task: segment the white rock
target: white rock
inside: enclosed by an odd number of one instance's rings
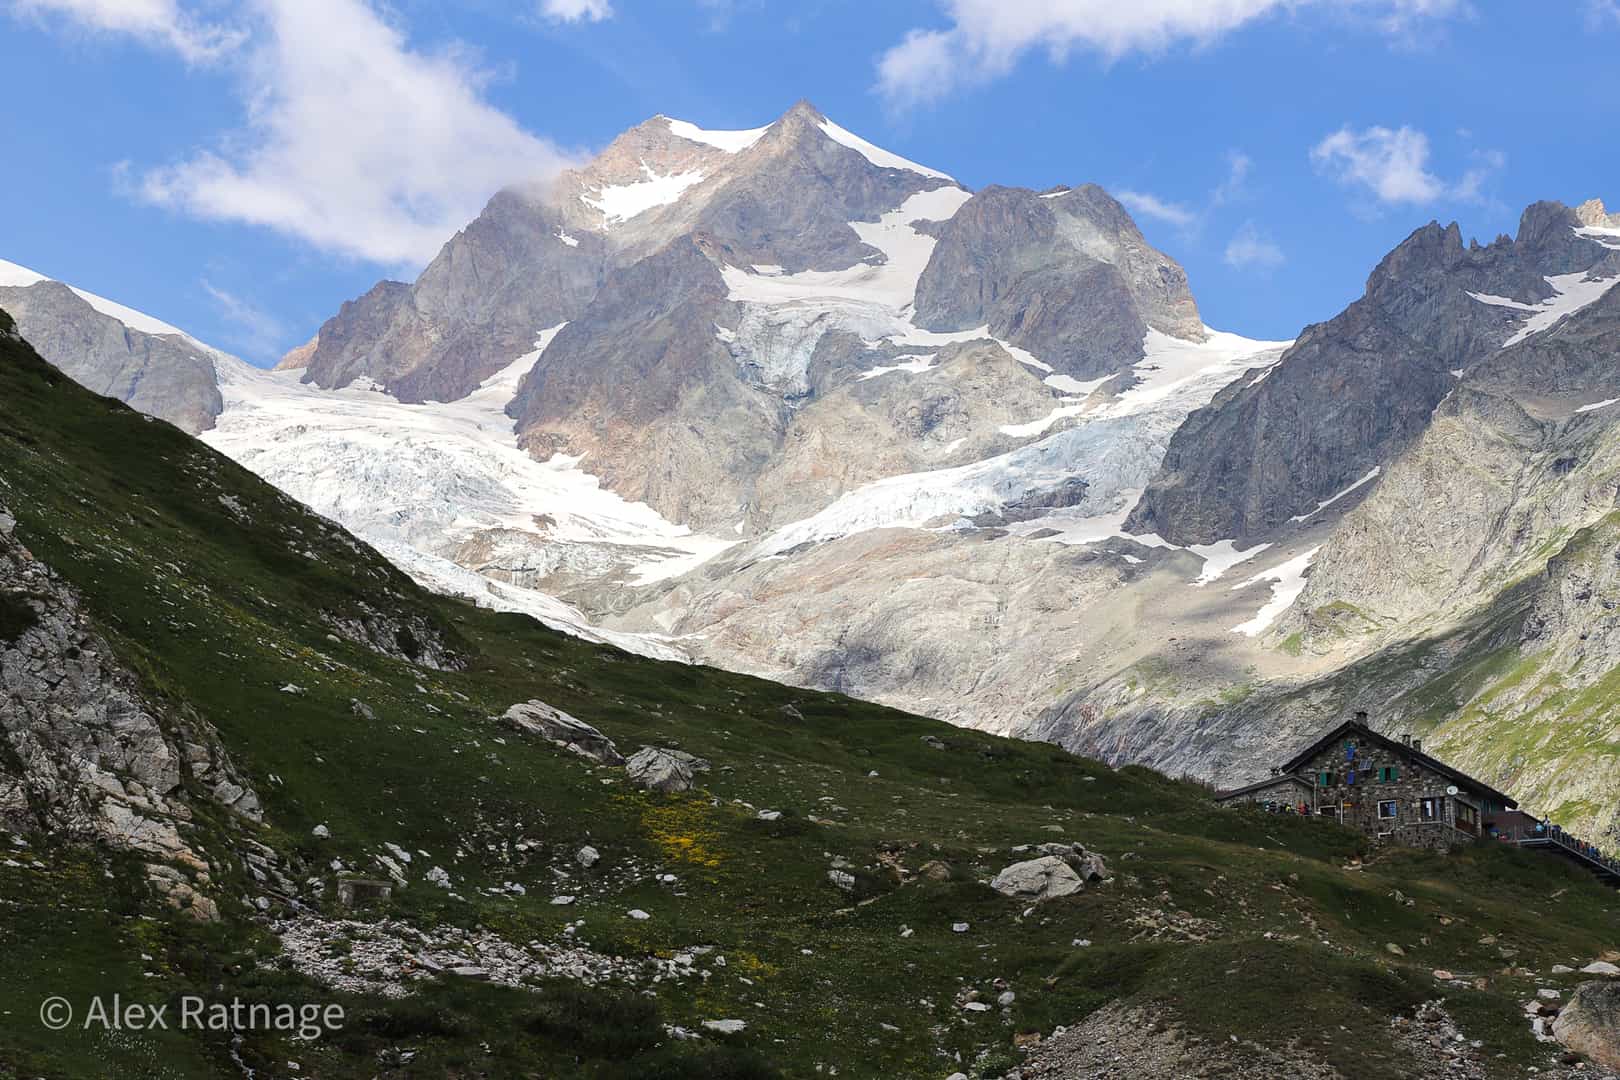
[[[571,905],[575,902],[576,897],[572,895],[561,895],[552,897],[551,904],[555,906],[564,906]]]
[[[651,918],[650,914],[640,909],[632,909],[628,911],[629,918],[639,921],[644,921]]]
[[[317,838],[324,839],[329,838],[331,834],[329,828],[326,824],[319,824],[313,828],[312,835]]]
[[[740,1019],[704,1020],[702,1026],[707,1029],[724,1034],[737,1034],[746,1029],[746,1022]]]
[[[1620,966],[1606,961],[1595,961],[1581,969],[1582,973],[1586,974],[1610,976],[1620,976]]]
[[[991,888],[1005,896],[1040,901],[1071,895],[1084,887],[1081,878],[1065,860],[1056,856],[1045,856],[1036,859],[1015,863],[1006,867],[990,882]]]
[[[581,848],[576,854],[576,860],[582,867],[589,868],[595,865],[600,859],[600,853],[592,846],[587,845]]]
[[[966,922],[958,922],[952,924],[951,930],[956,933],[966,933],[970,928],[970,924]]]

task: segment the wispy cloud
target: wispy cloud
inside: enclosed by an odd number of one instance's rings
[[[1202,205],[1192,205],[1163,198],[1154,194],[1133,189],[1119,189],[1115,193],[1118,200],[1136,215],[1164,222],[1188,233],[1195,233],[1200,230],[1212,211],[1244,197],[1248,179],[1253,170],[1253,161],[1245,152],[1231,149],[1226,156],[1227,174],[1209,193]]]
[[[272,359],[278,356],[285,341],[285,329],[279,320],[236,295],[203,279],[199,284],[213,300],[220,314],[234,329],[229,333],[227,342],[250,359]]]
[[[1163,200],[1151,194],[1129,190],[1121,190],[1115,193],[1119,201],[1135,214],[1152,218],[1183,228],[1191,227],[1197,220],[1198,215],[1183,205]]]
[[[240,222],[272,229],[328,251],[404,269],[421,265],[502,186],[549,177],[572,162],[553,143],[526,131],[482,96],[488,78],[467,50],[453,45],[436,52],[419,50],[366,0],[248,0],[235,28],[210,26],[172,0],[20,0],[29,12],[47,8],[81,27],[133,35],[192,60],[202,55],[227,65],[236,77],[244,125],[182,161],[146,171],[127,165],[120,172],[137,198],[203,219]]]
[[[1464,201],[1480,201],[1483,183],[1505,164],[1505,156],[1495,151],[1476,153],[1476,164],[1456,181],[1446,181],[1430,169],[1431,146],[1427,134],[1407,126],[1396,129],[1376,126],[1357,131],[1346,126],[1322,139],[1310,152],[1311,162],[1345,186],[1364,189],[1382,204],[1427,204],[1447,197]]]
[[[1222,259],[1227,265],[1237,269],[1272,270],[1285,263],[1285,256],[1281,248],[1253,222],[1249,221],[1240,227],[1226,246]]]
[[[1253,161],[1248,155],[1240,151],[1235,150],[1227,152],[1228,172],[1227,179],[1211,193],[1210,201],[1212,206],[1222,206],[1241,198],[1245,192],[1245,185],[1253,167]]]
[[[7,5],[15,16],[51,21],[95,33],[129,35],[149,45],[174,51],[189,63],[207,63],[218,59],[239,47],[245,35],[241,29],[229,25],[210,23],[182,9],[175,0],[10,0]]]
[[[1058,64],[1075,51],[1089,51],[1111,60],[1136,52],[1160,52],[1180,43],[1206,44],[1261,18],[1286,15],[1308,7],[1371,17],[1385,32],[1405,36],[1415,21],[1435,19],[1467,10],[1463,0],[1139,0],[1131,4],[1114,0],[938,0],[950,25],[943,29],[914,28],[879,58],[877,90],[893,108],[904,109],[936,102],[965,87],[982,84],[1008,74],[1030,51],[1043,50]]]
[[[540,7],[541,14],[548,19],[561,22],[599,22],[613,17],[614,10],[609,0],[542,0]]]

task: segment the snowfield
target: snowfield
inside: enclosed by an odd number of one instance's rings
[[[1481,303],[1508,308],[1531,314],[1517,332],[1506,340],[1501,347],[1507,348],[1554,326],[1568,316],[1597,301],[1620,281],[1620,276],[1592,279],[1586,270],[1569,274],[1550,276],[1543,278],[1555,291],[1555,295],[1537,304],[1529,304],[1509,298],[1487,294],[1469,293],[1470,297]]]
[[[913,195],[875,222],[849,223],[863,242],[883,252],[883,260],[863,262],[843,270],[784,273],[780,267],[723,268],[729,299],[744,306],[735,338],[726,342],[739,363],[757,368],[766,386],[789,396],[808,391],[808,368],[818,342],[829,332],[844,329],[868,341],[891,340],[900,345],[936,345],[984,335],[944,336],[943,340],[915,340],[909,313],[919,280],[933,252],[936,240],[911,228],[912,222],[948,220],[972,196],[958,187],[943,187]]]
[[[690,122],[664,117],[671,132],[681,138],[715,147],[732,155],[753,146],[769,130],[771,125],[747,130],[705,130]]]
[[[1305,573],[1321,547],[1315,547],[1296,557],[1260,573],[1233,588],[1234,592],[1267,581],[1272,582],[1271,598],[1252,619],[1231,628],[1232,632],[1254,637],[1259,635],[1290,607],[1303,591],[1306,583]]]
[[[703,181],[707,177],[701,170],[664,176],[656,173],[643,163],[645,180],[625,185],[614,185],[601,188],[596,196],[581,195],[580,200],[602,214],[605,228],[620,224],[654,208],[677,202],[687,189]]]
[[[820,125],[821,130],[832,140],[861,154],[870,162],[878,167],[906,170],[929,177],[955,182],[953,178],[942,172],[918,164],[873,144],[828,119]]]
[[[1376,479],[1381,473],[1381,466],[1374,466],[1369,472],[1341,491],[1322,501],[1312,510],[1302,515],[1291,516],[1290,521],[1296,523],[1302,523],[1353,493],[1357,490]],[[1461,378],[1461,373],[1453,371],[1454,376]]]

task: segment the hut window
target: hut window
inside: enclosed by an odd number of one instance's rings
[[[1439,820],[1440,816],[1441,798],[1431,797],[1420,800],[1419,806],[1421,819],[1427,821]]]
[[[1399,769],[1395,766],[1386,766],[1379,769],[1379,781],[1383,783],[1396,782],[1399,778]]]
[[[1385,800],[1378,803],[1378,815],[1380,819],[1389,820],[1398,818],[1398,803],[1394,800]]]

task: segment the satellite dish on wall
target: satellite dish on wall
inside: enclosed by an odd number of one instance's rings
[[[1459,788],[1454,785],[1452,786],[1448,786],[1446,790],[1447,795],[1454,796],[1459,794]]]

